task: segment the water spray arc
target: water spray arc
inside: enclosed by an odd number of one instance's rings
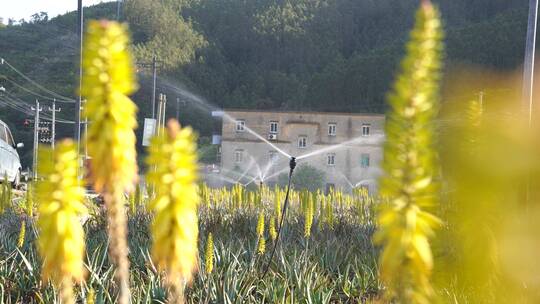
[[[251,159],[246,169],[245,169],[237,180],[236,182],[238,183],[239,182],[246,176],[248,172],[251,168],[251,166],[252,168],[254,163],[253,159]]]
[[[380,134],[375,134],[375,135],[368,137],[361,136],[341,143],[329,146],[309,152],[301,155],[297,157],[297,160],[300,160],[308,158],[328,152],[344,148],[348,145],[361,143],[372,144],[376,144],[384,139],[384,135]]]
[[[272,143],[262,136],[247,126],[244,125],[244,129],[249,133],[254,136],[258,139],[264,142],[273,148],[278,152],[284,156],[288,158],[291,158],[292,156]],[[236,122],[236,119],[224,112],[222,117],[226,119],[231,122]]]
[[[273,172],[269,175],[270,168],[281,168],[282,161],[272,160],[261,168],[256,161],[257,174],[252,175],[248,173],[252,169],[254,160],[252,156],[250,161],[249,168],[241,174],[237,172],[229,172],[228,176],[223,176],[230,180],[234,179],[236,183],[240,183],[246,176],[250,179],[245,183],[241,183],[246,186],[254,182],[258,179],[262,182],[266,181],[280,174],[289,170],[289,183],[295,166],[298,161],[308,159],[321,154],[350,147],[357,144],[377,145],[381,143],[385,138],[384,134],[374,134],[368,137],[363,136],[350,139],[341,143],[320,148],[294,157],[256,132],[248,126],[244,125],[245,131],[274,149],[278,153],[286,157],[289,161],[289,168],[285,167],[277,172]],[[229,122],[236,123],[237,119],[224,111],[219,107],[210,103],[203,98],[191,92],[181,85],[176,85],[170,80],[159,77],[161,86],[172,90],[183,98],[190,101],[190,104],[205,112],[220,111],[219,116],[223,119]],[[349,180],[346,182],[353,188],[358,187],[360,183],[355,184]],[[291,171],[291,162],[295,164]]]

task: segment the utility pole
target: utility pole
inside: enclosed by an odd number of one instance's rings
[[[117,7],[116,20],[119,21],[120,19],[121,3],[121,1],[119,0],[117,0]]]
[[[538,0],[529,0],[529,11],[527,32],[525,52],[523,78],[523,89],[522,93],[523,99],[523,108],[525,115],[528,115],[528,125],[531,126],[532,122],[533,93],[534,79],[535,44],[536,42],[537,18],[538,8]]]
[[[166,107],[167,97],[164,93],[163,95],[163,99],[162,112],[162,127],[165,127],[165,123]]]
[[[56,99],[53,99],[52,108],[50,107],[47,109],[52,112],[52,117],[51,136],[51,144],[53,150],[55,147],[55,129],[56,113],[61,111],[61,108],[56,109]]]
[[[157,76],[157,72],[158,64],[162,61],[158,60],[156,55],[154,55],[151,63],[145,62],[139,62],[138,61],[137,66],[145,68],[151,68],[152,70],[152,92],[151,101],[152,107],[152,114],[151,118],[156,120],[156,90]]]
[[[80,89],[82,86],[82,75],[83,71],[82,66],[83,39],[83,11],[82,0],[78,0],[78,24],[79,46],[79,54],[80,58],[79,65],[79,95],[76,101],[75,108],[75,125],[74,138],[77,146],[76,149],[78,165],[77,166],[77,171],[79,167],[80,141],[81,130],[80,126],[81,122],[81,98]],[[76,175],[79,177],[79,174]]]
[[[40,107],[38,99],[35,100],[36,104],[35,109],[33,106],[31,110],[35,110],[34,129],[33,150],[33,177],[34,181],[37,180],[37,173],[38,157],[39,129],[40,116],[39,113],[43,110]]]
[[[156,129],[155,134],[159,135],[161,130],[161,121],[160,119],[161,115],[162,97],[163,99],[161,92],[159,95],[158,103],[158,107],[157,111],[158,119],[156,119]]]
[[[157,117],[156,121],[157,125],[157,135],[159,135],[161,131],[162,124],[161,123],[162,119],[161,118],[163,109],[163,105],[164,97],[166,95],[160,93],[159,95],[158,106]]]
[[[157,60],[156,55],[154,55],[152,61],[152,66],[153,80],[152,99],[152,118],[155,119],[155,106],[156,90],[157,70]]]
[[[176,99],[177,102],[176,107],[176,120],[179,121],[179,113],[180,103],[180,99],[178,96]]]
[[[87,161],[88,159],[88,152],[87,143],[88,125],[88,119],[87,115],[85,115],[84,120],[84,132],[85,136],[84,137],[84,160]],[[86,109],[87,103],[87,99],[83,100],[84,108],[85,109]]]

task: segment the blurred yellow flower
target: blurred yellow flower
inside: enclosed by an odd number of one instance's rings
[[[95,190],[103,195],[107,208],[109,235],[111,239],[109,250],[112,259],[117,266],[116,275],[120,288],[120,295],[118,302],[122,304],[127,304],[129,300],[129,263],[127,257],[126,224],[126,217],[123,206],[124,202],[123,196],[125,191],[131,192],[137,176],[137,166],[135,145],[136,141],[134,130],[137,126],[136,117],[136,106],[127,96],[137,89],[131,56],[128,50],[129,42],[126,26],[119,23],[104,21],[90,21],[87,27],[87,31],[83,54],[83,69],[81,95],[87,100],[84,114],[91,123],[86,135],[88,153],[91,158],[90,167],[90,177]]]
[[[152,255],[159,268],[166,272],[169,283],[176,287],[191,282],[193,273],[197,270],[198,253],[197,249],[198,229],[197,206],[200,200],[197,183],[198,173],[196,139],[191,128],[180,128],[178,122],[172,120],[168,122],[166,131],[152,139],[147,162],[149,166],[155,168],[148,173],[148,181],[155,184],[156,197],[150,202],[150,207],[155,213],[155,218],[152,227],[153,242]]]
[[[387,295],[393,300],[403,303],[430,303],[434,293],[430,282],[433,260],[429,239],[434,235],[434,229],[440,225],[440,220],[427,211],[438,203],[437,181],[438,164],[435,143],[434,122],[438,109],[438,101],[442,44],[442,28],[438,10],[428,1],[423,1],[416,16],[416,22],[407,45],[407,54],[401,64],[401,70],[388,100],[390,105],[385,127],[386,139],[384,150],[383,174],[380,184],[380,194],[388,200],[378,217],[378,230],[375,237],[377,243],[384,246],[380,259],[380,276],[388,288]]]
[[[91,170],[91,176],[95,190],[101,193],[108,192],[131,190],[137,174],[136,152],[135,147],[136,139],[134,131],[137,125],[136,118],[136,105],[126,96],[136,91],[137,87],[134,77],[134,70],[130,53],[128,52],[129,40],[126,26],[115,22],[93,20],[88,23],[83,55],[83,72],[81,94],[87,100],[84,114],[92,122],[89,126],[87,137],[88,143],[88,152],[92,160],[90,164]]]
[[[49,148],[43,148],[40,152],[39,171],[45,179],[37,184],[37,199],[39,203],[39,215],[37,223],[40,231],[38,246],[40,254],[43,258],[42,277],[45,281],[52,280],[57,286],[69,284],[69,286],[63,286],[62,289],[71,288],[70,284],[73,280],[80,281],[84,279],[84,270],[83,263],[85,244],[84,233],[79,216],[87,211],[83,204],[84,191],[77,178],[77,155],[74,143],[70,139],[59,142],[54,152]]]

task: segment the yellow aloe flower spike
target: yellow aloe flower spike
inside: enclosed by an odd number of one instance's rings
[[[264,220],[264,216],[263,212],[260,212],[258,218],[256,232],[258,237],[262,237],[264,233],[264,227],[265,225]]]
[[[38,248],[43,260],[42,277],[45,282],[51,280],[56,286],[61,286],[61,296],[63,304],[74,303],[72,287],[73,281],[81,281],[84,277],[83,259],[85,246],[84,233],[79,216],[86,212],[83,202],[84,191],[77,178],[77,155],[74,143],[70,140],[65,140],[58,143],[54,152],[49,147],[40,151],[39,170],[45,179],[37,184],[37,199],[39,203],[39,215],[37,223],[40,232],[38,240]]]
[[[434,235],[434,229],[440,225],[440,220],[430,212],[438,203],[438,156],[436,155],[434,121],[438,111],[438,101],[442,46],[442,27],[438,10],[429,1],[423,0],[416,16],[416,22],[407,45],[407,54],[401,64],[401,69],[388,100],[390,106],[385,125],[386,141],[384,147],[384,173],[380,181],[380,194],[389,200],[378,216],[378,230],[376,234],[376,242],[384,247],[380,259],[380,276],[388,288],[387,294],[391,302],[406,303],[432,303],[435,294],[430,282],[433,262],[430,240]]]
[[[313,221],[314,211],[314,206],[313,197],[311,193],[306,194],[308,195],[306,203],[305,217],[304,228],[304,236],[305,238],[309,238],[311,234],[311,230]]]
[[[213,237],[212,233],[209,233],[207,239],[205,254],[205,269],[207,274],[209,274],[213,271],[214,265],[214,251],[213,253],[214,247]]]
[[[18,237],[17,246],[19,248],[21,248],[24,244],[26,233],[26,220],[22,219],[20,229]]]
[[[263,255],[265,253],[266,249],[266,241],[264,237],[265,236],[263,236],[259,238],[258,242],[258,246],[257,253]]]
[[[257,250],[259,254],[264,254],[266,247],[266,241],[264,237],[264,229],[265,225],[264,220],[264,213],[260,212],[258,217],[257,228],[256,230],[258,239],[258,250]]]
[[[277,238],[276,224],[276,220],[275,216],[273,216],[270,218],[269,227],[269,233],[272,241],[275,241]]]
[[[176,301],[183,302],[183,285],[191,282],[193,274],[197,269],[198,253],[197,247],[198,231],[197,207],[200,199],[197,183],[197,159],[196,138],[191,128],[183,128],[174,120],[170,120],[167,125],[167,129],[152,139],[147,162],[149,166],[156,168],[148,173],[148,181],[155,184],[156,195],[150,204],[150,208],[155,212],[155,216],[152,227],[153,242],[152,253],[153,258],[160,269],[166,271],[168,284],[174,289]]]
[[[90,176],[95,190],[103,195],[107,209],[109,235],[111,239],[109,250],[112,259],[117,267],[116,276],[120,289],[120,296],[118,300],[119,304],[127,304],[129,300],[129,263],[127,257],[127,249],[126,234],[127,227],[123,196],[125,191],[132,192],[137,173],[136,151],[135,147],[136,139],[134,131],[137,125],[136,120],[136,106],[127,96],[135,91],[137,87],[134,77],[134,71],[131,56],[128,50],[129,41],[126,26],[115,22],[103,21],[90,21],[87,27],[86,39],[83,51],[83,70],[81,94],[87,101],[84,114],[91,123],[86,135],[88,153],[91,158],[90,167]]]

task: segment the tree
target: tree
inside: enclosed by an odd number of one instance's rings
[[[326,180],[325,175],[323,171],[316,168],[307,164],[303,164],[298,166],[294,172],[291,183],[296,190],[302,190],[315,191],[318,189],[323,189]],[[278,176],[278,184],[282,187],[286,187],[288,183],[288,173],[284,173]]]
[[[170,70],[178,68],[194,59],[196,50],[206,45],[204,37],[193,29],[191,22],[185,21],[181,14],[182,3],[176,1],[130,0],[125,3],[125,14],[129,22],[133,24],[131,28],[136,28],[133,34],[134,40],[134,53],[137,58],[143,60],[148,60],[155,55],[162,61],[163,68]]]

